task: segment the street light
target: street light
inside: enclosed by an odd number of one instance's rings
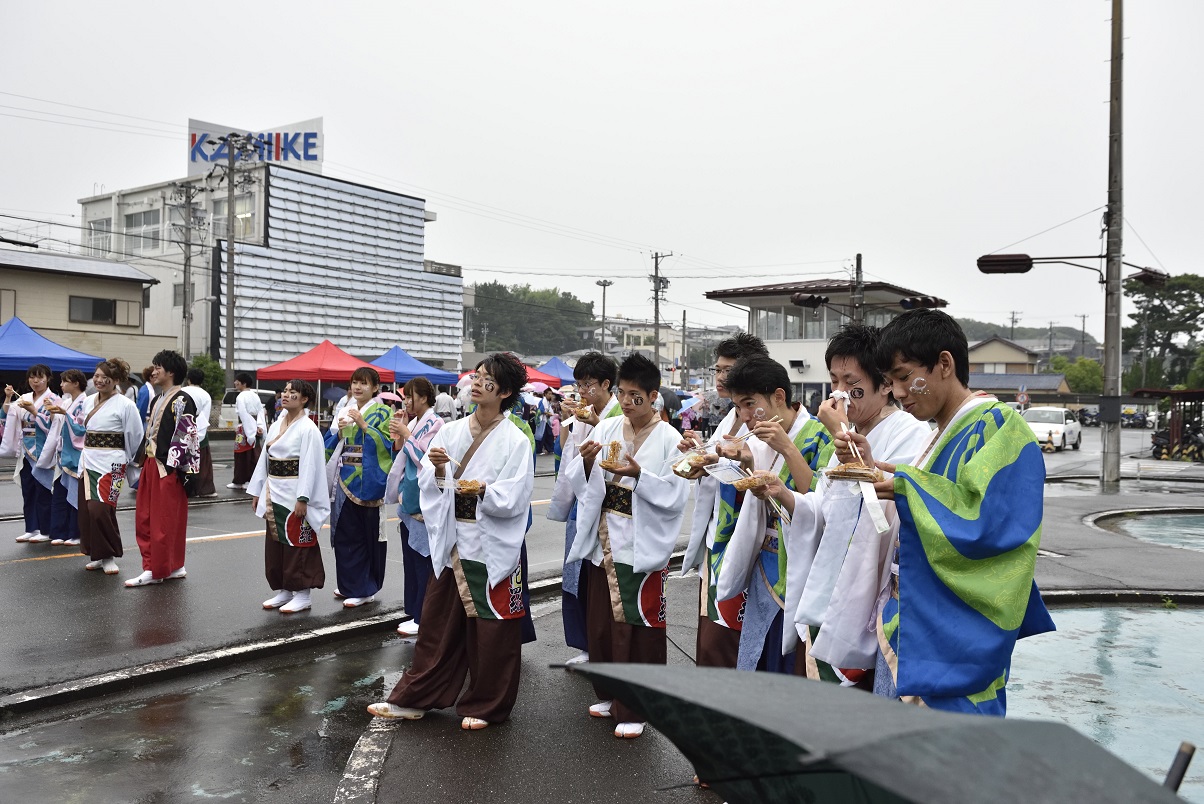
[[[597,280],[595,284],[602,287],[602,307],[601,330],[601,353],[607,354],[606,345],[606,289],[615,283],[611,280],[603,279]]]

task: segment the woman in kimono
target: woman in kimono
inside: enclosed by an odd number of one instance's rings
[[[308,407],[318,400],[314,387],[305,380],[291,380],[282,392],[282,415],[275,418],[267,433],[266,443],[246,491],[253,496],[254,511],[268,523],[265,541],[265,572],[267,581],[275,596],[262,603],[264,609],[278,609],[283,613],[294,613],[311,608],[311,589],[324,587],[325,576],[318,536],[330,513],[329,491],[326,480],[324,446],[321,432],[309,416]]]
[[[79,531],[78,496],[80,471],[79,466],[80,452],[84,443],[85,429],[83,424],[84,414],[86,378],[79,369],[68,369],[61,376],[62,398],[58,404],[48,404],[47,409],[54,419],[39,466],[58,467],[52,493],[51,522],[53,538],[50,544],[78,546],[80,542]]]
[[[47,402],[54,402],[58,399],[48,388],[52,373],[48,366],[36,363],[27,370],[27,380],[32,392],[17,397],[12,386],[6,386],[6,395],[12,402],[9,407],[0,455],[17,458],[20,465],[20,477],[25,525],[25,532],[16,538],[17,542],[39,543],[51,541],[51,505],[53,481],[53,463],[49,469],[37,467],[52,423],[52,417],[45,408]]]
[[[385,702],[369,705],[368,712],[379,717],[419,719],[429,710],[455,706],[463,729],[474,730],[507,720],[517,698],[523,636],[522,621],[526,611],[521,556],[534,476],[528,437],[506,414],[527,377],[525,367],[511,354],[493,354],[478,364],[470,391],[476,407],[470,416],[445,424],[431,442],[418,475],[421,509],[427,528],[433,572],[423,605],[424,624],[420,630],[412,663]]]
[[[389,431],[391,409],[377,398],[380,385],[379,374],[372,367],[360,367],[351,375],[350,386],[352,400],[339,414],[335,424],[338,429],[324,436],[329,470],[335,474],[332,498],[332,525],[331,540],[335,557],[337,585],[334,594],[343,600],[343,607],[354,608],[373,601],[383,585],[386,566],[387,542],[380,539],[380,513],[393,460],[392,440]]]
[[[389,476],[385,502],[389,504],[398,503],[403,561],[403,601],[405,610],[411,619],[401,623],[396,631],[405,637],[418,634],[422,612],[422,604],[432,571],[427,530],[420,507],[418,473],[421,462],[432,440],[445,422],[432,410],[437,392],[426,377],[417,377],[406,383],[403,389],[405,416],[393,416],[390,431],[397,456]]]
[[[124,555],[116,515],[117,502],[126,477],[127,466],[133,463],[144,436],[143,420],[135,404],[119,392],[119,384],[128,381],[129,364],[117,357],[99,363],[92,378],[97,394],[87,398],[84,417],[85,435],[81,453],[79,487],[81,552],[90,558],[84,569],[91,570],[103,569],[105,575],[116,575],[119,570],[115,558]]]

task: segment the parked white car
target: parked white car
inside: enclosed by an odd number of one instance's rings
[[[1043,444],[1051,440],[1055,447],[1059,451],[1069,446],[1076,450],[1080,448],[1082,435],[1081,426],[1072,410],[1060,407],[1030,407],[1021,414],[1029,425],[1037,439]]]

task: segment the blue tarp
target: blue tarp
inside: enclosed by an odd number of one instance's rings
[[[397,345],[370,363],[375,366],[392,370],[395,374],[395,381],[398,387],[418,376],[423,376],[435,385],[455,385],[458,381],[459,377],[458,373],[441,370],[423,363],[409,354]]]
[[[0,328],[0,370],[11,371],[25,371],[32,365],[40,363],[48,365],[55,373],[74,368],[90,374],[102,358],[86,354],[60,345],[35,332],[19,318],[13,317]]]
[[[572,369],[558,357],[554,357],[538,368],[540,372],[557,377],[565,384],[573,384],[575,380]]]

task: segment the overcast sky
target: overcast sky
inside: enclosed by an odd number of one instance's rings
[[[744,323],[741,312],[703,299],[706,290],[841,274],[861,251],[867,276],[946,298],[954,315],[1003,322],[1014,309],[1025,326],[1080,325],[1102,338],[1104,297],[1093,274],[1070,267],[1039,267],[1026,276],[982,277],[975,258],[1077,218],[1008,250],[1051,256],[1097,254],[1107,181],[1110,3],[1100,0],[862,0],[856,3],[572,2],[304,2],[214,7],[180,2],[66,2],[7,4],[0,88],[0,213],[78,225],[78,198],[185,176],[188,117],[257,130],[318,116],[325,117],[325,173],[424,197],[440,219],[427,227],[427,258],[464,266],[466,281],[501,280],[559,287],[601,304],[596,278],[609,276],[608,314],[650,315],[651,252],[669,252],[666,320],[716,324]],[[1193,259],[1201,220],[1204,1],[1147,0],[1127,3],[1125,70],[1125,260],[1177,273],[1202,272]],[[50,229],[4,217],[0,232],[48,235]]]

